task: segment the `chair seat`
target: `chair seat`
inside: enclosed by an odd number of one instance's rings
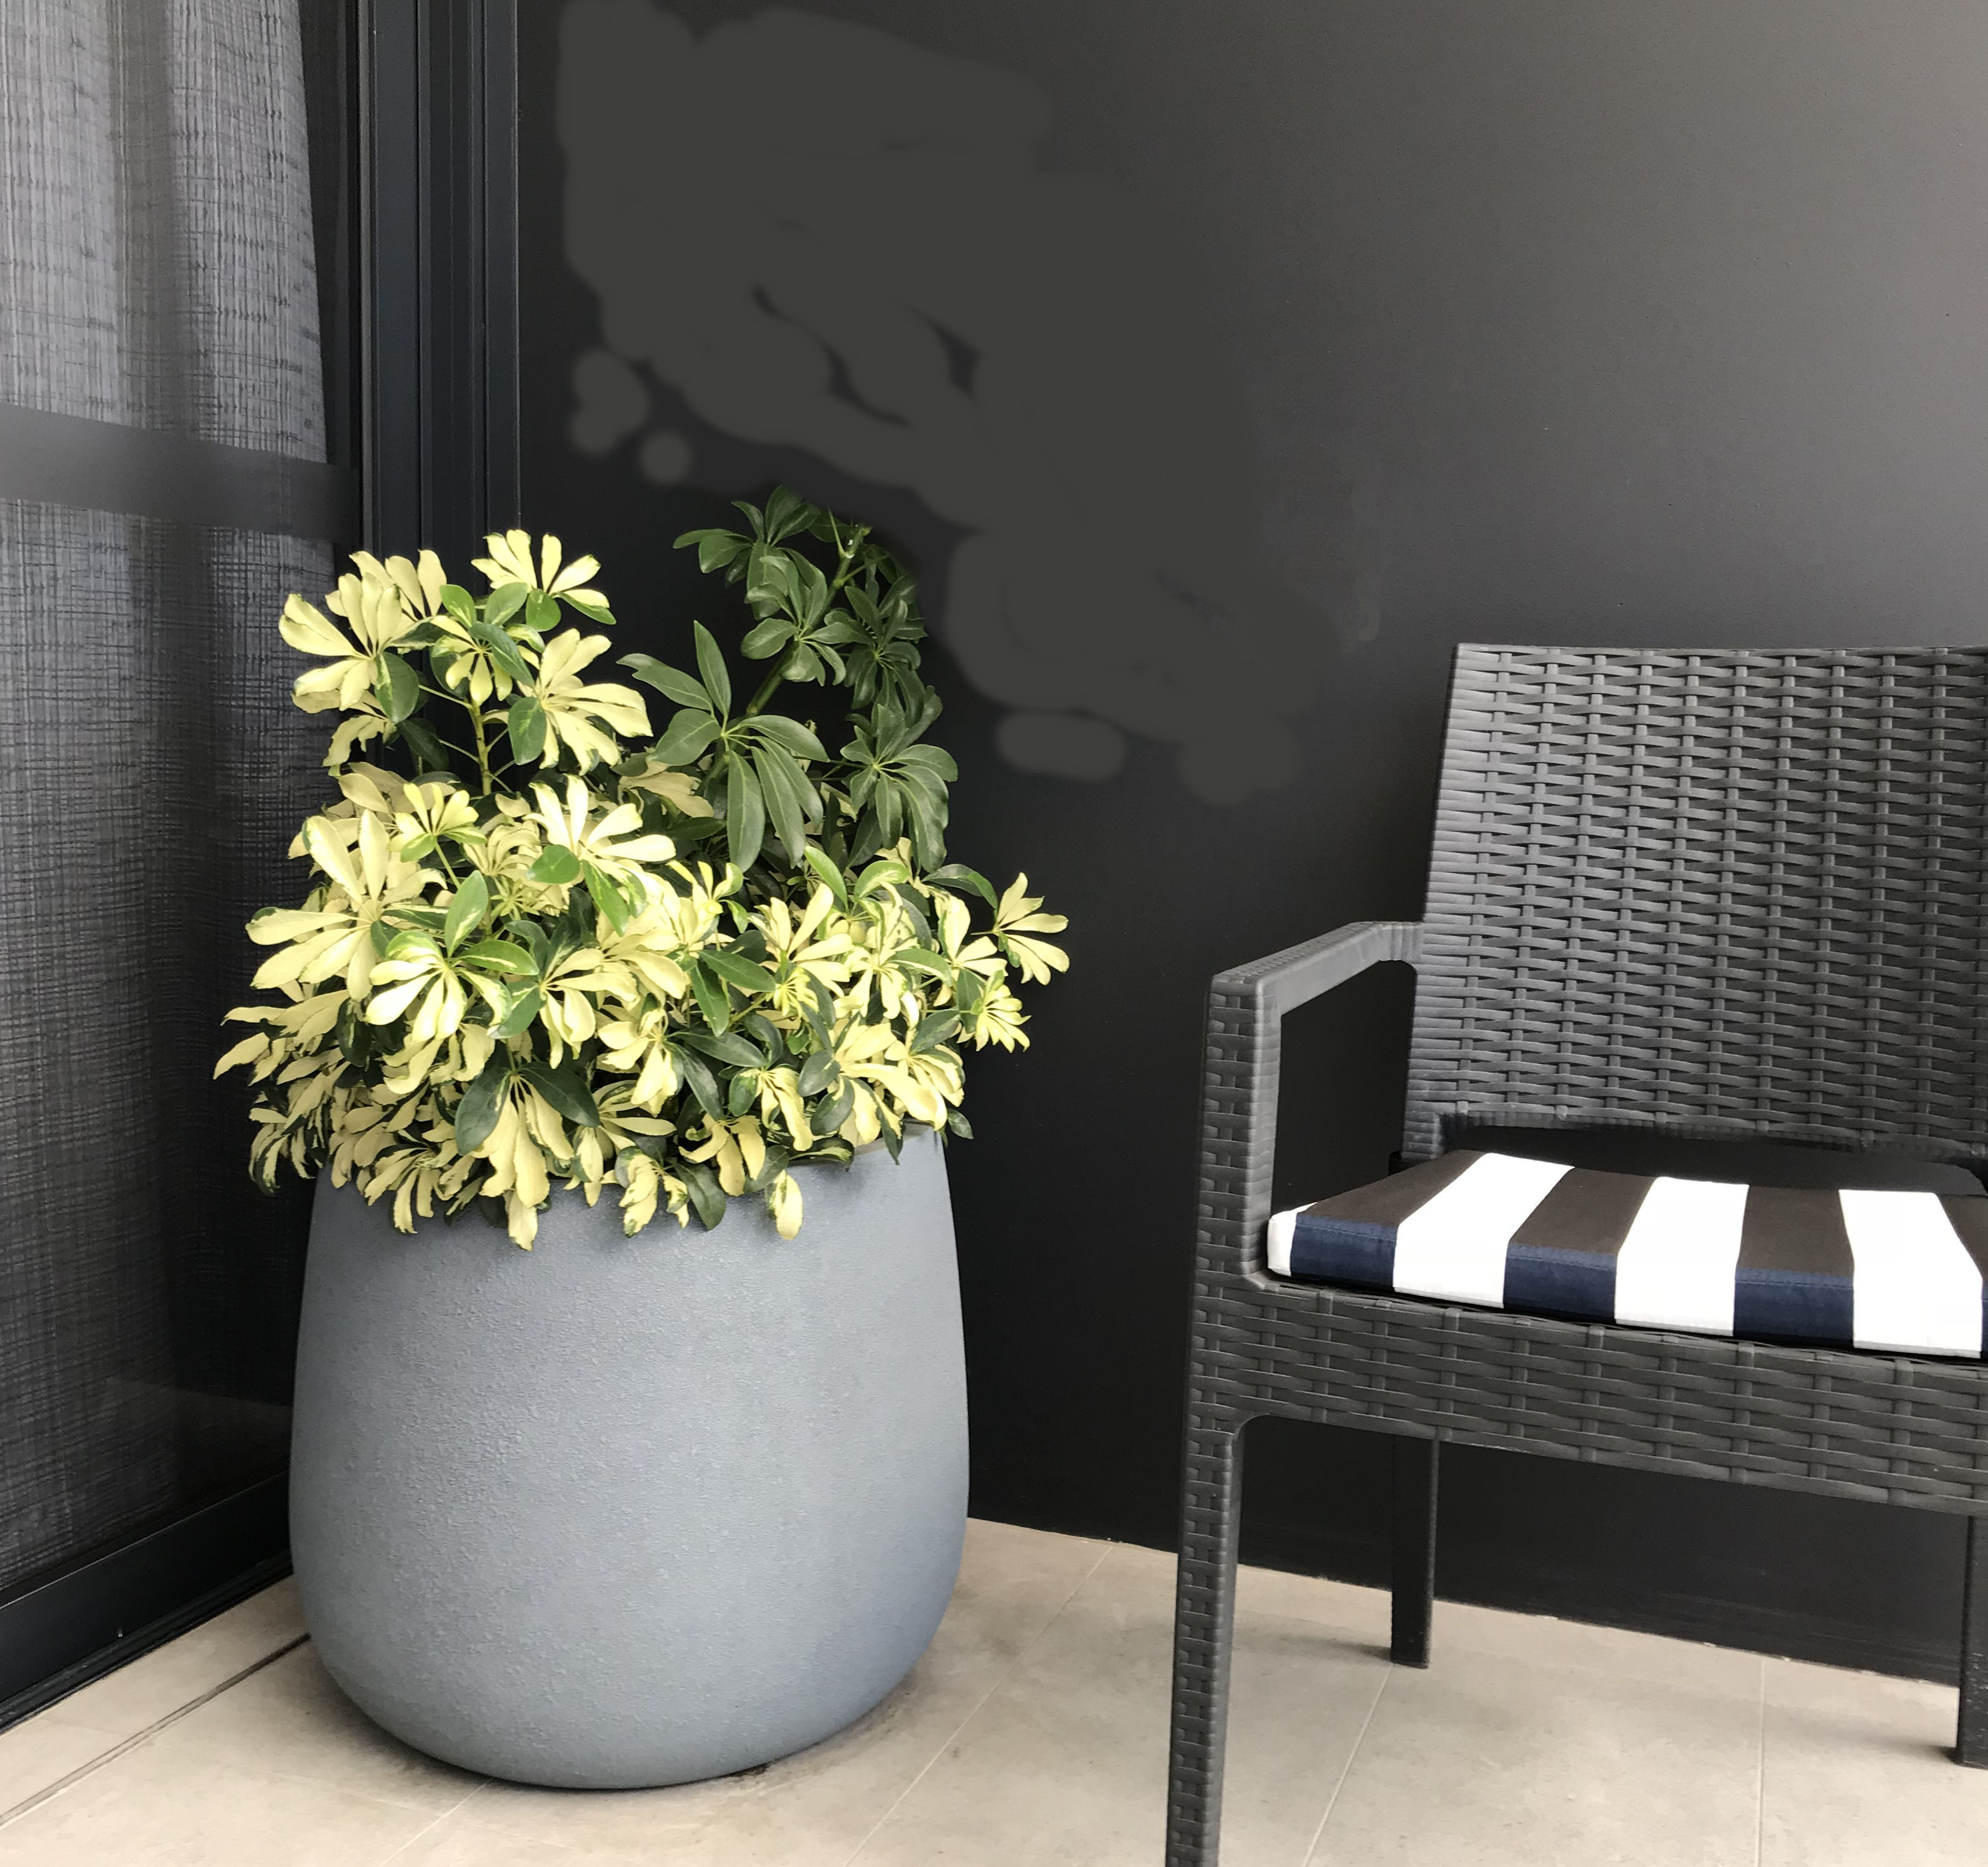
[[[1983,1270],[1988,1270],[1988,1198],[1916,1191],[1833,1190],[1599,1171],[1493,1152],[1461,1148],[1351,1192],[1274,1216],[1269,1226],[1269,1270],[1280,1277],[1543,1315],[1780,1342],[1979,1358],[1983,1347]]]

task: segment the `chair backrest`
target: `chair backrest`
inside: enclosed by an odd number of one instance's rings
[[[1462,1125],[1645,1127],[1698,1136],[1776,1136],[1978,1162],[1988,1147],[1988,650],[1631,651],[1467,645],[1457,652],[1435,832],[1411,1064],[1405,1153],[1427,1158]]]

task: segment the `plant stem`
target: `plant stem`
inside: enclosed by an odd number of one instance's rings
[[[756,692],[742,717],[750,718],[759,715],[773,694],[783,682],[786,656],[783,655]]]
[[[479,795],[487,796],[491,793],[492,782],[481,705],[472,697],[463,702],[472,719],[475,741],[475,755],[481,783]]]

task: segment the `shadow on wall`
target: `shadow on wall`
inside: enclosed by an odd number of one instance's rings
[[[1038,86],[998,66],[929,52],[877,30],[779,8],[695,37],[686,23],[643,0],[575,0],[562,21],[558,123],[567,163],[566,236],[571,264],[599,296],[605,346],[578,360],[572,439],[584,452],[604,453],[651,421],[653,381],[713,428],[748,441],[806,449],[855,478],[909,490],[964,533],[947,569],[944,639],[972,682],[1010,711],[997,733],[1002,756],[1021,769],[1097,780],[1119,769],[1128,732],[1172,743],[1191,793],[1222,804],[1287,784],[1298,768],[1290,720],[1312,703],[1334,639],[1323,610],[1249,568],[1259,530],[1251,446],[1240,402],[1192,310],[1188,269],[1109,181],[1036,167],[1051,110]],[[692,471],[692,441],[664,425],[639,444],[641,471],[666,484]]]

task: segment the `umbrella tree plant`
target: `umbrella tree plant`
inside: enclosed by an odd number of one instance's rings
[[[276,996],[228,1014],[252,1029],[218,1067],[248,1067],[256,1085],[251,1170],[267,1186],[284,1166],[391,1201],[397,1226],[487,1201],[526,1247],[556,1185],[595,1201],[611,1189],[631,1236],[661,1213],[715,1226],[732,1196],[762,1193],[784,1236],[803,1220],[796,1163],[842,1160],[872,1142],[896,1151],[910,1122],[962,1135],[962,1049],[1026,1044],[1016,984],[1044,983],[1067,965],[1024,875],[1000,891],[945,849],[952,758],[925,739],[941,705],[922,678],[914,584],[874,536],[779,488],[762,508],[741,502],[748,529],[697,530],[677,541],[742,591],[753,620],[738,652],[765,672],[743,699],[717,637],[694,624],[694,669],[633,654],[620,665],[674,708],[659,736],[636,687],[587,678],[610,644],[597,561],[516,530],[489,539],[482,597],[448,578],[438,559],[356,556],[323,610],[292,595],[280,621],[285,640],[319,662],[295,684],[299,707],[340,715],[326,759],[339,797],[305,823],[292,849],[314,872],[303,905],[261,912],[248,931],[272,952],[253,983]]]

